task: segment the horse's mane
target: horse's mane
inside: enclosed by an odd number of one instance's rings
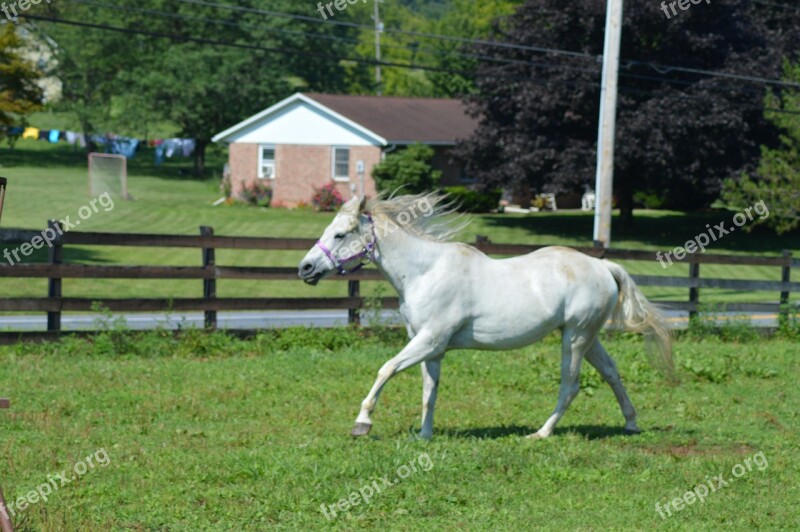
[[[383,222],[393,223],[410,234],[429,240],[441,242],[450,241],[471,222],[460,213],[455,216],[449,216],[456,213],[453,202],[444,194],[437,192],[429,192],[412,195],[392,195],[387,198],[384,192],[372,199],[368,200],[366,208],[377,219],[379,226]]]

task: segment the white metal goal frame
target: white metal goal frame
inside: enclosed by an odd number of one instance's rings
[[[94,152],[90,152],[88,155],[88,177],[89,195],[92,196],[94,192],[92,187],[93,163],[94,158],[114,159],[121,160],[122,164],[122,171],[120,177],[122,198],[127,200],[129,198],[127,186],[127,160],[125,156],[117,154],[109,154]]]

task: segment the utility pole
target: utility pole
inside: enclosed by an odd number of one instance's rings
[[[376,89],[376,93],[380,96],[382,91],[381,86],[382,81],[381,74],[381,67],[380,63],[381,59],[381,43],[380,36],[384,26],[380,20],[379,9],[379,4],[380,0],[374,0],[374,13],[373,17],[375,22],[375,57],[377,62],[375,71]]]
[[[615,134],[615,130],[618,84],[618,73],[622,22],[623,0],[607,0],[607,7],[603,61],[597,152],[596,182],[595,186],[596,196],[593,240],[607,248],[610,246]]]

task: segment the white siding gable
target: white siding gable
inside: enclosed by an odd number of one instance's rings
[[[225,140],[229,142],[263,144],[333,145],[359,146],[382,145],[381,140],[358,129],[340,118],[302,100],[296,100],[227,136]]]

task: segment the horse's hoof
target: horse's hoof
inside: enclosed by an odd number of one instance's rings
[[[351,433],[352,437],[358,437],[367,435],[371,431],[372,424],[366,423],[357,422]]]
[[[535,432],[524,437],[527,439],[538,440],[546,438],[547,437],[542,435],[538,432]]]
[[[639,434],[643,431],[637,427],[633,427],[635,428],[625,428],[623,432],[626,435],[635,435]]]

